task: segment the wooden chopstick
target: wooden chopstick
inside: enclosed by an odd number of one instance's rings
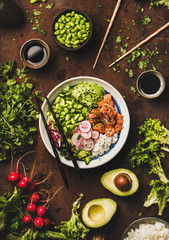
[[[35,98],[40,112],[42,119],[43,122],[48,136],[49,140],[50,143],[54,153],[55,157],[57,161],[58,166],[61,174],[62,178],[64,181],[66,187],[69,188],[69,185],[65,174],[64,171],[63,167],[58,154],[56,148],[55,144],[53,140],[47,124],[42,110],[40,106],[39,100],[37,96],[36,95],[35,93]]]
[[[57,124],[59,131],[59,132],[61,135],[66,147],[68,151],[74,166],[76,171],[77,171],[80,177],[81,177],[80,170],[79,172],[79,167],[72,151],[68,142],[64,133],[61,125],[59,121],[56,117],[56,115],[53,110],[52,105],[51,105],[47,96],[42,86],[42,89],[43,93],[48,105],[49,109],[51,112],[55,122]]]
[[[104,37],[101,45],[99,50],[95,61],[93,66],[93,70],[95,68],[100,55],[106,40],[108,35],[113,23],[116,16],[116,15],[121,3],[121,0],[118,0],[115,8],[111,18],[110,22],[108,26]]]
[[[148,41],[159,33],[163,30],[167,28],[168,26],[169,28],[169,22],[167,23],[152,34],[148,37],[135,46],[130,50],[123,55],[115,61],[108,66],[109,68],[124,58],[136,49]]]

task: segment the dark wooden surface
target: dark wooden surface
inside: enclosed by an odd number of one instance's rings
[[[105,0],[87,1],[74,0],[70,1],[66,0],[53,1],[56,6],[52,9],[46,9],[46,5],[42,3],[42,7],[34,6],[27,1],[18,0],[17,2],[24,12],[26,17],[26,11],[29,10],[29,16],[34,9],[42,11],[41,16],[44,20],[40,23],[42,28],[47,32],[47,37],[32,30],[32,24],[26,21],[21,27],[10,29],[0,28],[0,66],[4,60],[11,60],[15,59],[19,68],[23,67],[20,59],[19,52],[22,45],[26,40],[36,37],[42,39],[49,45],[51,52],[50,60],[44,68],[39,70],[30,70],[29,77],[34,78],[34,90],[40,90],[43,85],[47,94],[58,84],[71,77],[84,75],[98,77],[110,83],[124,96],[130,113],[131,121],[131,126],[128,139],[120,154],[107,164],[101,167],[94,169],[82,171],[82,179],[79,178],[74,169],[66,166],[64,168],[70,185],[70,189],[63,188],[55,197],[51,203],[51,215],[58,225],[61,220],[68,220],[70,216],[72,204],[77,198],[79,193],[83,193],[85,197],[82,208],[86,202],[95,198],[102,198],[106,197],[114,199],[117,203],[118,207],[116,214],[113,218],[101,231],[106,233],[110,240],[119,240],[126,227],[133,221],[140,217],[151,216],[157,216],[157,207],[153,206],[147,209],[142,206],[145,198],[149,192],[149,183],[153,176],[148,176],[146,167],[138,168],[133,170],[137,175],[140,182],[140,186],[138,192],[134,195],[130,197],[119,197],[114,195],[103,188],[100,182],[100,178],[104,172],[120,167],[132,169],[127,160],[127,155],[132,147],[138,140],[138,133],[137,128],[147,117],[158,118],[169,128],[169,89],[168,64],[169,36],[168,31],[164,31],[151,40],[149,48],[152,50],[157,47],[159,52],[159,56],[155,56],[150,60],[150,64],[158,65],[159,60],[164,60],[158,69],[164,76],[166,83],[166,89],[164,93],[160,98],[153,100],[144,99],[131,91],[131,86],[135,87],[135,83],[138,76],[143,70],[139,69],[137,60],[128,66],[125,60],[120,61],[120,73],[113,71],[113,68],[107,68],[110,63],[117,59],[118,51],[114,49],[116,36],[121,35],[130,36],[129,49],[133,46],[130,42],[141,35],[149,35],[169,21],[169,10],[164,7],[155,7],[151,9],[148,1],[125,0],[123,1],[107,40],[108,48],[103,50],[95,70],[92,69],[98,50],[108,25],[106,19],[110,19],[114,9],[116,1]],[[53,17],[61,10],[70,7],[81,9],[88,13],[92,20],[94,28],[93,36],[88,46],[83,50],[76,52],[66,51],[57,46],[52,35],[51,29]],[[26,156],[23,161],[26,167],[31,169],[35,160],[37,160],[34,175],[34,180],[37,181],[45,176],[52,170],[52,175],[42,187],[47,189],[52,195],[63,183],[55,160],[49,153],[45,147],[40,137],[38,137],[38,142],[34,149],[34,153]],[[10,170],[10,163],[2,162],[0,165],[1,176],[0,183],[0,194],[11,190],[11,186],[7,181],[7,176]],[[141,19],[145,16],[151,16],[152,22],[143,30]],[[169,155],[164,161],[164,167],[166,174],[169,178]],[[169,221],[169,210],[166,208],[161,218]],[[125,71],[126,68],[133,69],[134,77],[131,79]],[[144,8],[144,12],[138,11],[139,7]],[[132,20],[135,20],[136,24],[134,27]],[[122,29],[122,34],[118,31]],[[47,3],[52,2],[48,0]],[[131,32],[135,30],[134,34]]]

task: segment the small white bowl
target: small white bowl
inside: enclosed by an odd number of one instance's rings
[[[110,148],[108,152],[107,152],[103,155],[96,158],[92,159],[88,165],[86,165],[84,161],[78,159],[78,163],[79,167],[84,169],[97,167],[102,165],[108,162],[116,156],[120,151],[125,143],[128,136],[130,124],[130,120],[129,113],[128,109],[123,97],[121,95],[114,87],[105,81],[102,80],[94,77],[85,76],[81,76],[79,77],[75,77],[67,80],[63,82],[58,85],[48,94],[48,98],[50,102],[53,102],[54,100],[62,89],[67,86],[73,86],[81,82],[92,82],[97,84],[101,86],[108,92],[112,95],[118,111],[119,112],[123,115],[124,119],[123,128],[121,132],[119,134],[118,141]],[[41,136],[44,143],[44,144],[50,153],[54,156],[53,151],[50,144],[41,116],[40,115],[39,122],[39,127]],[[61,156],[59,152],[60,160],[66,165],[73,167],[72,161],[70,160],[65,159],[65,157]],[[45,100],[42,106],[42,109],[45,116],[48,109],[48,106],[46,100]]]

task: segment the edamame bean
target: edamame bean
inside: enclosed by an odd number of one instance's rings
[[[78,104],[77,107],[79,109],[83,108],[84,107],[80,104]]]
[[[63,110],[66,114],[67,113],[69,112],[68,108],[64,108]]]
[[[67,133],[67,129],[64,125],[63,129],[65,133]]]
[[[72,117],[71,119],[71,122],[74,126],[75,122],[75,121]]]
[[[79,118],[79,114],[76,114],[74,117],[75,121],[76,120]]]
[[[78,119],[79,122],[83,121],[84,119],[83,115],[82,117],[81,115]]]
[[[65,119],[67,122],[70,118],[70,114],[67,114],[65,118]]]

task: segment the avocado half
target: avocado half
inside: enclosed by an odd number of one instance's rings
[[[115,169],[105,173],[101,178],[101,182],[103,186],[114,194],[120,196],[128,196],[133,194],[137,191],[139,186],[139,182],[137,176],[131,171],[127,169],[119,168],[120,169]],[[129,188],[123,189],[119,189],[121,188],[117,187],[116,180],[118,177],[119,176],[124,176],[128,178],[129,180]]]
[[[98,199],[94,199],[88,202],[84,207],[82,211],[82,219],[86,226],[93,228],[98,228],[108,223],[115,213],[117,208],[117,205],[115,201],[111,199],[107,198],[102,198]]]

